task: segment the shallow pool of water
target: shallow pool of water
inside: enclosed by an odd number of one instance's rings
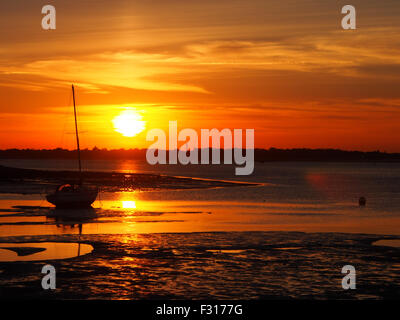
[[[396,239],[398,240],[379,240],[373,243],[373,245],[382,246],[399,247],[400,247],[400,239]]]
[[[35,243],[0,243],[0,262],[30,261],[52,260],[61,259],[66,259],[84,255],[93,252],[93,247],[87,244],[55,242],[37,242]]]

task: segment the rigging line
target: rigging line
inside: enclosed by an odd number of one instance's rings
[[[69,118],[70,114],[68,108],[65,108],[65,111],[63,112],[63,116],[62,120],[63,124],[63,128],[61,134],[59,146],[61,149],[64,145],[64,141],[65,133]],[[72,102],[72,94],[70,91],[67,107],[71,106]]]
[[[45,196],[47,194],[46,190],[42,189],[41,188],[40,195],[41,201],[39,205],[39,207],[42,207],[43,202],[46,201]]]
[[[81,172],[86,169],[87,169],[87,164],[84,163],[86,162],[82,162],[82,150],[80,146],[82,141],[81,136],[85,137],[87,132],[86,130],[82,130],[80,126],[78,125],[77,120],[78,119],[79,119],[79,123],[86,123],[84,119],[83,121],[80,116],[80,111],[78,107],[78,102],[76,94],[76,87],[74,87],[74,92],[71,93],[71,100],[75,99],[76,100],[72,103],[71,101],[71,104],[75,104],[76,102],[76,106],[74,107],[75,121],[75,125],[76,143],[76,147],[79,153],[79,159],[80,157],[79,164],[79,168],[80,172]]]
[[[80,184],[82,184],[82,175],[81,156],[80,147],[78,131],[77,118],[76,106],[75,95],[74,85],[72,85],[73,103],[74,109],[75,127],[76,140],[78,156],[79,168],[80,180]]]
[[[98,196],[98,200],[100,203],[100,208],[104,207],[103,206],[100,196],[101,191],[99,188]]]

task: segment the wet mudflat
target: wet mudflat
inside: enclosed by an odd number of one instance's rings
[[[95,172],[91,171],[82,173],[82,175],[86,185],[98,187],[104,192],[112,192],[142,190],[154,190],[167,189],[171,190],[178,189],[197,189],[223,187],[231,187],[250,184],[249,183],[233,182],[218,180],[202,179],[198,179],[187,177],[177,177],[158,174],[125,173],[117,172]],[[61,183],[76,183],[80,178],[79,172],[75,171],[55,171],[17,168],[7,167],[0,165],[0,174],[1,178],[0,185],[0,193],[29,194],[40,194],[49,190],[53,190]]]
[[[276,299],[308,298],[325,299],[398,299],[400,295],[400,250],[394,247],[373,245],[375,241],[394,237],[356,234],[284,232],[205,232],[201,233],[98,235],[66,235],[11,237],[3,238],[0,242],[33,242],[38,241],[74,243],[79,242],[92,245],[94,249],[91,253],[70,259],[26,262],[0,262],[0,293],[2,298],[91,299]],[[41,288],[41,268],[46,263],[51,263],[57,269],[57,290],[49,292]],[[341,288],[342,267],[348,264],[355,266],[357,273],[357,289],[345,291]]]

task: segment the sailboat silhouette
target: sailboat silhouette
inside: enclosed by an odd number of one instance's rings
[[[97,188],[90,188],[83,185],[82,169],[78,130],[76,110],[75,97],[75,90],[73,84],[72,86],[73,102],[74,109],[75,127],[78,158],[79,168],[79,183],[75,184],[64,184],[57,187],[55,191],[46,195],[47,201],[54,205],[58,208],[81,208],[90,207],[92,203],[96,200],[98,193]]]

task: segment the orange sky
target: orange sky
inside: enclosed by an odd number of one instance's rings
[[[0,9],[0,148],[74,148],[73,119],[70,83],[76,84],[81,147],[142,148],[152,144],[145,141],[146,132],[153,128],[167,129],[168,121],[177,120],[179,128],[254,128],[256,148],[328,147],[346,149],[400,151],[400,3],[396,0],[358,0],[350,2],[357,8],[357,30],[345,31],[340,26],[342,1],[194,0],[112,1],[49,1],[57,9],[57,30],[44,32],[41,27],[43,1],[31,0],[1,1]],[[133,137],[125,137],[113,129],[113,119],[125,109],[134,110],[146,121],[146,130]]]

